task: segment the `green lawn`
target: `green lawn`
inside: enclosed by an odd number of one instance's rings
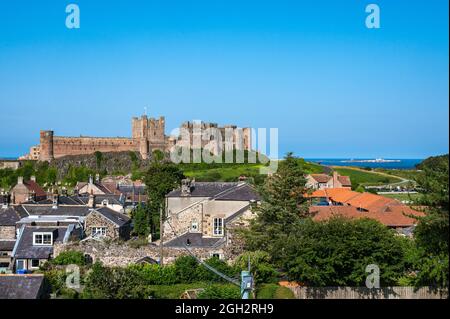
[[[413,203],[419,199],[422,195],[419,193],[413,193],[411,194],[379,194],[382,196],[396,199],[402,201],[412,201],[412,203]]]
[[[240,176],[245,176],[250,178],[257,184],[263,183],[262,182],[267,175],[262,175],[259,170],[264,164],[254,164],[250,163],[236,164],[227,164],[225,163],[221,164],[213,163],[211,164],[202,163],[198,164],[180,164],[183,171],[186,176],[191,178],[195,178],[196,181],[219,181],[228,182],[237,181]],[[306,173],[319,173],[323,172],[323,167],[317,164],[304,161],[303,159],[299,159],[300,164],[302,165]]]
[[[401,182],[403,180],[397,177],[384,175],[383,173],[362,170],[362,169],[353,168],[345,167],[334,167],[332,168],[341,175],[345,175],[350,177],[352,184],[352,188],[356,188],[359,185],[368,186],[381,185]]]

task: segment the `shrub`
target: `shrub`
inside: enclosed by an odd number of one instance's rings
[[[253,252],[246,252],[240,255],[235,261],[235,265],[238,270],[247,270],[248,266],[248,261],[250,260],[251,271],[254,277],[256,283],[267,283],[271,282],[275,280],[277,276],[277,272],[273,265],[270,262],[270,257],[268,253],[261,251],[255,251]]]
[[[176,259],[174,264],[176,277],[178,282],[183,283],[189,283],[194,281],[197,279],[197,275],[195,270],[197,267],[198,263],[196,259],[194,257],[190,256],[182,256]]]
[[[235,277],[238,273],[237,268],[230,266],[225,262],[216,257],[211,257],[204,262],[218,271],[230,277]],[[213,281],[217,282],[224,281],[226,280],[224,279],[207,268],[203,265],[199,264],[198,265],[196,273],[197,280],[202,281]]]
[[[85,258],[83,253],[78,251],[72,251],[68,250],[70,251],[65,251],[61,252],[58,256],[51,261],[52,264],[57,265],[66,265],[75,264],[80,266],[84,266],[85,264]]]
[[[236,286],[232,285],[223,285],[216,284],[208,286],[204,291],[203,291],[198,294],[198,299],[241,299],[240,290],[240,288]]]

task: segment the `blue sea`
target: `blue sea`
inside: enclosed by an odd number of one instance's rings
[[[304,159],[307,161],[319,163],[326,166],[346,166],[367,167],[374,168],[397,169],[414,169],[416,164],[420,163],[424,159],[397,159],[393,158],[384,160],[397,160],[394,162],[357,162],[364,160],[374,160],[369,158],[365,159],[360,159],[352,158],[354,159],[344,158],[337,159],[317,158]],[[347,162],[352,161],[353,162]]]

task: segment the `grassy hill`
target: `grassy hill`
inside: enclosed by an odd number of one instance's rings
[[[368,171],[358,168],[350,167],[338,167],[336,166],[332,168],[341,175],[345,175],[350,177],[352,184],[352,188],[356,188],[358,185],[369,186],[382,185],[387,184],[398,183],[403,180],[399,177],[393,176],[385,173],[380,172]]]

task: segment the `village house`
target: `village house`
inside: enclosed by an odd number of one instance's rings
[[[325,174],[310,174],[305,177],[307,181],[306,186],[313,189],[337,188],[351,188],[351,182],[349,176],[344,176],[340,175],[334,170],[332,176]]]
[[[15,204],[20,204],[31,200],[37,202],[41,200],[45,200],[47,198],[47,194],[37,182],[35,177],[31,176],[30,180],[24,181],[23,177],[19,175],[17,184],[10,190],[12,203]]]
[[[18,273],[37,270],[42,265],[53,257],[53,247],[56,242],[63,243],[67,243],[70,241],[81,238],[81,233],[82,233],[80,225],[73,223],[75,224],[52,226],[46,226],[24,225],[21,226],[12,254],[15,271]]]
[[[224,250],[227,246],[232,245],[232,234],[227,230],[237,223],[244,224],[255,215],[251,212],[251,205],[260,203],[260,198],[256,191],[249,184],[242,182],[237,183],[233,182],[226,183],[222,182],[197,182],[187,179],[182,181],[182,187],[171,192],[166,197],[166,219],[164,223],[164,246],[183,249],[188,248],[200,248],[209,249],[210,255],[224,258]]]
[[[85,220],[85,236],[94,238],[107,239],[121,239],[125,240],[129,239],[131,230],[131,219],[123,214],[117,212],[107,207],[98,207],[100,208],[93,209],[87,216]]]
[[[374,219],[386,226],[392,228],[405,235],[410,236],[415,226],[418,222],[416,217],[425,216],[423,212],[417,211],[397,200],[366,192],[362,193],[357,192],[344,188],[328,188],[316,190],[308,196],[311,200],[310,213],[315,221],[326,220],[334,216],[340,216],[348,218],[369,218]]]
[[[16,223],[25,215],[20,215],[15,209],[9,202],[9,194],[1,194],[0,197],[1,202],[0,211],[0,273],[4,272],[8,272],[10,268],[12,259],[12,253],[16,240]]]

